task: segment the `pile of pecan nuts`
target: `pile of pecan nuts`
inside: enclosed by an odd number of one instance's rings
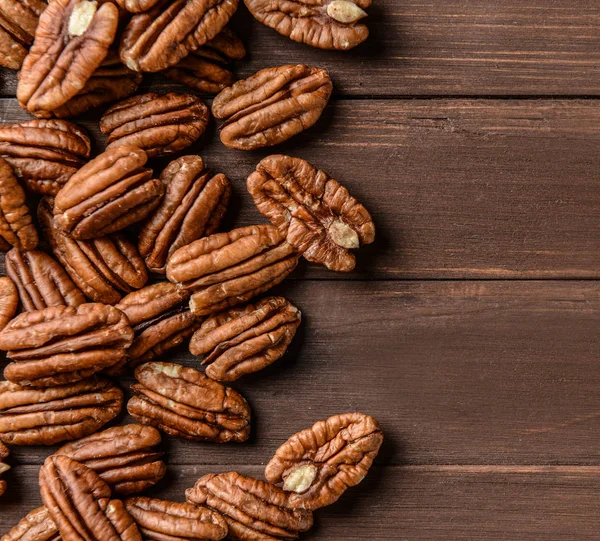
[[[20,106],[37,118],[0,127],[0,248],[6,252],[6,277],[0,278],[0,348],[9,357],[0,386],[0,475],[7,470],[8,445],[52,445],[70,441],[47,458],[39,473],[43,506],[30,512],[1,541],[111,540],[290,539],[312,527],[312,511],[331,504],[365,477],[383,441],[381,429],[372,417],[358,413],[339,414],[293,436],[278,449],[265,468],[265,482],[233,472],[205,475],[186,491],[185,504],[134,495],[156,484],[167,473],[159,447],[161,431],[171,436],[219,443],[247,441],[251,428],[251,409],[241,394],[226,384],[270,365],[284,355],[302,319],[299,309],[283,297],[262,295],[292,273],[301,258],[344,273],[355,267],[354,249],[374,241],[375,228],[369,213],[339,182],[300,158],[272,154],[260,162],[246,184],[257,209],[271,222],[219,232],[233,188],[225,174],[211,172],[198,155],[177,156],[157,175],[151,160],[180,153],[201,138],[210,120],[211,111],[195,93],[135,94],[145,72],[158,72],[201,93],[215,93],[211,115],[222,121],[219,135],[225,146],[246,151],[278,144],[316,124],[334,88],[326,70],[304,65],[272,66],[236,83],[230,65],[245,56],[245,46],[226,25],[238,6],[238,0],[114,0],[1,0],[0,5],[0,65],[19,70],[17,96]],[[365,40],[369,32],[361,21],[371,0],[244,0],[253,17],[291,39],[324,49],[350,49]],[[65,119],[108,104],[99,125],[107,140],[105,151],[92,158],[90,139],[83,128]],[[115,381],[132,371],[136,381],[126,410],[139,423],[100,430],[123,410],[124,394]],[[204,371],[165,361],[165,354],[184,343],[201,361]]]

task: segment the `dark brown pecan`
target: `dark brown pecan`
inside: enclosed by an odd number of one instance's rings
[[[156,484],[166,474],[166,467],[161,458],[163,453],[154,449],[161,441],[160,433],[152,427],[130,424],[130,425],[114,427],[65,445],[56,451],[55,455],[65,455],[85,465],[96,472],[111,488],[114,492],[123,495],[128,495],[140,492]]]
[[[307,44],[322,49],[348,50],[358,45],[367,39],[369,32],[366,25],[359,23],[367,14],[364,10],[371,6],[372,0],[244,0],[246,5],[255,18],[267,26],[276,30],[281,34],[295,41]]]
[[[37,250],[22,252],[13,248],[5,257],[6,273],[14,282],[17,288],[22,307],[26,311],[38,310],[52,306],[68,305],[76,307],[86,302],[84,295],[73,282],[65,271],[52,257],[45,253]]]
[[[158,4],[151,10],[133,16],[125,30],[121,41],[120,54],[121,59],[129,68],[137,71],[152,72],[160,71],[176,64],[189,53],[197,49],[215,37],[225,26],[237,8],[239,0],[168,0]]]
[[[155,6],[160,0],[116,0],[116,3],[123,9],[132,13],[138,13],[142,12],[147,11]]]
[[[7,444],[18,445],[51,445],[61,442],[80,438],[94,432],[117,416],[120,412],[123,404],[123,392],[107,379],[94,377],[71,384],[43,389],[25,387],[6,381],[0,381],[0,440]]]
[[[146,217],[159,204],[164,192],[164,184],[158,179],[154,179],[152,170],[144,167],[148,158],[146,153],[141,149],[129,146],[123,146],[105,151],[80,169],[57,194],[54,208],[55,222],[58,227],[76,239],[83,240],[101,237],[120,230]]]
[[[150,362],[139,366],[134,373],[138,383],[131,386],[136,395],[128,401],[128,411],[138,422],[156,427],[171,435],[193,440],[212,441],[219,443],[247,441],[250,433],[250,409],[245,399],[236,391],[210,379],[194,369],[171,363]]]
[[[19,77],[17,96],[22,107],[30,112],[47,115],[64,104],[80,92],[94,72],[103,62],[114,39],[118,23],[118,8],[113,4],[105,1],[100,7],[96,1],[84,0],[53,0],[40,17],[33,45],[24,61]]]
[[[34,193],[55,195],[74,173],[89,159],[91,148],[90,140],[84,130],[75,124],[64,120],[37,120],[0,126],[0,154],[12,167],[17,178],[24,183],[25,187]]]
[[[18,305],[19,299],[17,287],[10,278],[4,277],[0,277],[0,331],[6,326],[16,313]]]
[[[207,365],[206,375],[217,381],[233,381],[244,375],[260,370],[282,357],[294,336],[301,320],[301,313],[293,304],[281,297],[268,297],[253,304],[231,309],[211,317],[204,321],[199,330],[195,332],[190,343],[190,352],[195,355],[205,355],[201,363]]]
[[[272,483],[283,483],[283,490],[290,491],[289,502],[295,507],[313,510],[332,504],[349,488],[360,483],[367,474],[378,452],[383,440],[382,431],[374,418],[358,413],[349,413],[335,416],[317,423],[310,428],[296,434],[280,447],[265,469],[265,478]]]
[[[47,458],[40,471],[40,492],[42,500],[52,519],[56,524],[63,541],[85,540],[90,541],[141,541],[141,536],[133,520],[120,500],[111,500],[111,491],[107,484],[92,470],[80,463],[64,455],[54,455]]]
[[[287,65],[283,66],[263,69],[247,79],[239,81],[219,93],[213,101],[212,110],[214,117],[225,120],[220,129],[220,140],[228,147],[243,150],[250,150],[278,144],[301,132],[316,123],[326,106],[332,91],[332,82],[326,70],[302,65]]]
[[[33,41],[39,17],[47,5],[45,1],[39,0],[3,0],[0,4],[0,66],[16,70],[20,68],[29,48]]]
[[[4,463],[4,459],[8,458],[9,452],[8,448],[0,442],[0,496],[2,496],[7,488],[7,484],[5,480],[1,479],[3,474],[11,468],[8,464]]]
[[[125,357],[127,347],[132,343],[133,333],[126,316],[118,309],[108,305],[89,303],[77,307],[67,306],[55,306],[35,311],[22,313],[10,322],[0,333],[0,350],[8,351],[7,356],[13,361],[4,369],[4,377],[9,381],[23,385],[41,387],[60,385],[80,380],[118,363]]]
[[[247,540],[276,541],[282,539],[296,539],[299,533],[309,530],[313,523],[312,512],[302,509],[297,509],[290,505],[288,495],[279,488],[269,483],[244,476],[234,472],[217,474],[208,474],[198,480],[194,487],[186,490],[186,499],[190,502],[206,506],[217,511],[223,515],[229,528],[228,539]]]
[[[371,244],[375,238],[375,227],[368,211],[342,186],[323,171],[317,169],[303,159],[281,155],[272,155],[262,160],[258,165],[255,172],[248,177],[247,187],[259,211],[273,223],[293,246],[309,261],[319,263],[334,271],[351,271],[355,265],[355,257],[348,250],[359,248],[360,244]]]
[[[15,526],[5,535],[0,538],[0,541],[61,541],[57,526],[50,517],[47,509],[43,506],[31,511]]]
[[[209,111],[205,104],[197,97],[189,94],[170,93],[163,95],[152,92],[146,94],[135,96],[118,103],[109,108],[102,118],[100,125],[101,131],[107,135],[108,149],[124,146],[133,146],[145,150],[149,157],[168,155],[179,151],[191,145],[203,135],[209,120]]]
[[[180,503],[145,497],[128,498],[124,503],[127,509],[136,522],[145,539],[151,541],[185,541],[218,540],[225,538],[228,531],[227,524],[221,515],[209,509],[190,503]]]
[[[298,255],[293,247],[287,243],[275,227],[268,225],[260,225],[236,229],[227,233],[219,233],[198,240],[177,250],[171,257],[167,266],[167,278],[193,293],[190,302],[190,309],[197,315],[208,315],[248,301],[255,296],[266,291],[279,283],[294,270],[298,261]]]
[[[161,174],[161,179],[166,187],[166,193],[161,203],[141,229],[138,246],[140,253],[145,259],[147,267],[152,271],[162,274],[166,273],[166,265],[170,255],[178,249],[202,237],[214,234],[217,230],[226,211],[231,193],[231,186],[227,177],[222,174],[214,175],[204,167],[204,161],[198,156],[184,156],[171,162]]]

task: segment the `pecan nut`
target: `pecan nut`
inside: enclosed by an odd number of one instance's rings
[[[217,231],[227,209],[231,193],[231,185],[229,179],[223,174],[212,175],[204,166],[203,160],[198,156],[184,156],[171,162],[161,174],[161,179],[167,188],[162,202],[140,230],[138,247],[141,255],[145,258],[146,264],[151,271],[164,274],[168,258],[178,249],[202,237],[212,235]]]
[[[138,13],[147,11],[155,6],[160,0],[116,0],[116,3],[123,9],[131,13]]]
[[[164,191],[163,183],[158,179],[154,179],[152,170],[144,167],[148,158],[146,153],[137,147],[123,146],[105,151],[80,169],[57,194],[54,208],[55,222],[58,227],[76,239],[81,240],[96,238],[118,231],[146,217],[159,203]]]
[[[325,421],[318,422],[310,428],[296,434],[280,447],[265,469],[265,478],[272,483],[283,483],[283,490],[290,491],[289,502],[296,507],[313,510],[332,504],[349,488],[360,483],[367,474],[378,452],[383,440],[383,434],[376,420],[369,416],[358,413],[348,413],[332,417]]]
[[[236,391],[210,379],[194,369],[171,363],[150,362],[139,366],[134,373],[138,383],[131,386],[136,395],[128,401],[128,411],[138,422],[156,427],[171,435],[188,439],[221,443],[246,441],[250,433],[250,408],[245,399]]]
[[[64,455],[54,455],[47,458],[40,470],[40,492],[42,500],[50,516],[57,526],[63,541],[87,540],[92,541],[141,541],[141,536],[133,520],[120,500],[111,500],[111,492],[109,487],[95,472],[84,465]]]
[[[331,95],[333,86],[327,71],[303,65],[285,65],[261,70],[247,79],[239,81],[219,93],[213,101],[212,112],[216,118],[225,120],[220,129],[220,140],[228,147],[243,150],[251,150],[281,143],[315,124],[320,117]]]
[[[16,525],[5,535],[0,540],[1,541],[61,541],[57,526],[51,518],[46,508],[42,506],[31,511]]]
[[[130,425],[114,427],[65,445],[56,451],[55,455],[65,455],[95,471],[103,481],[107,483],[116,494],[128,495],[140,492],[156,484],[166,474],[166,467],[161,458],[163,453],[154,449],[161,441],[160,433],[152,427],[130,424]]]
[[[171,541],[219,540],[226,537],[228,530],[227,524],[220,514],[206,508],[190,503],[171,502],[154,498],[142,497],[129,498],[124,502],[127,509],[136,522],[145,539],[149,541],[163,541],[167,539]]]
[[[233,381],[244,375],[258,371],[274,362],[283,356],[295,334],[301,319],[301,313],[293,304],[281,297],[270,297],[261,300],[254,304],[234,308],[213,316],[204,321],[199,330],[195,332],[190,342],[190,352],[195,355],[205,355],[201,363],[207,365],[206,375],[217,381]]]
[[[375,238],[375,227],[368,211],[336,181],[304,160],[282,155],[272,155],[262,160],[247,181],[247,187],[259,211],[273,223],[293,246],[309,261],[319,263],[334,271],[351,271],[355,265],[355,257],[348,250],[357,248],[362,244],[372,243]]]
[[[203,135],[209,120],[209,110],[200,98],[189,94],[170,93],[163,95],[152,92],[146,94],[135,96],[114,105],[103,115],[100,124],[101,131],[107,135],[108,149],[124,146],[133,146],[145,150],[149,157],[168,155],[179,151],[191,145]]]
[[[313,523],[312,512],[303,509],[295,508],[289,504],[288,495],[279,488],[269,483],[244,476],[238,473],[231,472],[216,475],[210,474],[201,477],[192,488],[186,490],[186,498],[189,502],[205,506],[222,514],[229,528],[228,539],[276,541],[280,539],[296,539],[299,533],[309,530]]]
[[[7,444],[20,445],[51,445],[64,441],[81,438],[94,432],[117,416],[120,412],[123,404],[123,392],[107,379],[94,377],[71,384],[43,389],[25,387],[6,381],[0,381],[0,440]]]
[[[16,70],[20,68],[29,48],[33,41],[39,17],[47,5],[45,1],[39,0],[4,0],[0,5],[0,66]]]
[[[4,277],[0,277],[0,331],[9,323],[16,313],[18,307],[19,297],[18,291],[16,286],[10,278]]]
[[[30,191],[40,194],[55,195],[74,173],[89,159],[91,148],[90,140],[84,130],[75,124],[64,120],[36,120],[0,126],[0,155],[11,165],[16,176]]]
[[[42,387],[60,385],[84,379],[103,369],[113,366],[124,358],[126,349],[132,343],[133,333],[126,316],[118,309],[107,305],[90,303],[77,306],[55,306],[35,311],[22,313],[10,322],[0,333],[0,350],[8,351],[7,356],[13,361],[3,370],[6,380],[26,386]]]
[[[267,26],[276,30],[281,34],[297,42],[304,43],[322,49],[348,50],[358,45],[367,39],[369,32],[368,27],[359,22],[368,15],[364,10],[371,6],[372,0],[244,0],[247,7],[256,19]]]
[[[10,469],[10,466],[3,461],[8,457],[9,453],[8,448],[4,444],[0,442],[0,496],[2,496],[7,488],[7,484],[5,480],[1,479],[3,474]]]
[[[179,283],[181,287],[193,292],[190,302],[190,309],[197,315],[208,315],[248,301],[255,296],[278,284],[293,271],[297,264],[299,256],[291,245],[287,243],[275,227],[268,225],[260,225],[236,229],[227,233],[219,233],[198,240],[175,251],[167,264],[167,276],[170,281]]]

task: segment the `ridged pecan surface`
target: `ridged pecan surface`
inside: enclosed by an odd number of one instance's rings
[[[0,538],[0,541],[61,541],[57,526],[51,518],[46,508],[43,506],[35,509],[30,512],[4,536]]]
[[[0,277],[0,332],[15,315],[18,307],[19,297],[17,287],[9,277]]]
[[[143,12],[147,11],[155,6],[161,0],[115,0],[117,4],[122,8],[132,13],[136,13]]]
[[[11,468],[3,461],[8,457],[9,453],[8,448],[4,444],[0,442],[0,496],[2,496],[6,490],[7,486],[6,480],[2,479],[3,474]]]
[[[3,0],[0,4],[0,66],[16,70],[20,68],[29,48],[33,41],[39,17],[47,5],[45,1],[39,0]]]

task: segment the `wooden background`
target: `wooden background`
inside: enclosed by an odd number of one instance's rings
[[[255,415],[252,441],[243,445],[218,446],[164,438],[170,474],[153,493],[178,500],[201,473],[235,470],[259,476],[274,450],[291,434],[333,414],[357,409],[378,418],[387,438],[370,476],[333,506],[316,513],[316,527],[304,539],[507,540],[597,540],[600,511],[600,188],[600,5],[596,0],[377,0],[369,12],[370,40],[350,53],[323,52],[291,42],[252,20],[242,6],[234,21],[251,54],[237,69],[240,77],[274,64],[304,62],[328,68],[335,82],[335,96],[318,125],[275,150],[303,157],[335,176],[371,210],[378,228],[376,243],[359,252],[356,272],[341,276],[304,263],[278,290],[303,309],[304,322],[288,355],[268,369],[234,385],[250,400]],[[245,178],[268,151],[246,153],[224,149],[213,130],[192,152],[200,153],[214,170],[224,172],[234,181],[236,193],[228,224],[262,223],[245,190]],[[38,467],[51,449],[14,449],[8,479],[11,489],[0,503],[0,534],[40,501],[36,488]],[[8,122],[27,118],[14,101],[15,76],[3,71],[0,80],[0,120]],[[96,115],[81,120],[101,147]],[[181,349],[170,358],[194,366],[198,363]],[[155,76],[147,86],[160,90],[174,87]]]

